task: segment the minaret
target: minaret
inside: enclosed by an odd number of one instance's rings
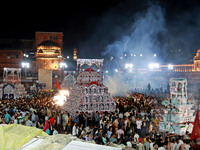
[[[78,57],[77,56],[77,49],[75,47],[73,53],[74,53],[73,60],[76,61]]]

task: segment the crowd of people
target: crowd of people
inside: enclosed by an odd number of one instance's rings
[[[162,115],[162,104],[161,106],[162,99],[158,99],[138,93],[129,93],[130,97],[115,97],[114,100],[116,103],[116,112],[96,112],[92,113],[84,112],[76,112],[76,114],[70,114],[67,110],[63,110],[60,106],[56,105],[53,99],[54,94],[49,92],[44,92],[42,93],[34,93],[32,98],[8,99],[0,100],[0,124],[20,124],[38,128],[50,135],[55,135],[59,133],[64,134],[70,134],[86,141],[94,141],[98,144],[108,145],[109,143],[122,144],[126,145],[126,146],[141,150],[157,150],[155,149],[179,150],[200,149],[199,143],[195,140],[191,142],[190,135],[188,132],[182,136],[171,134],[168,132],[159,132],[159,122]]]

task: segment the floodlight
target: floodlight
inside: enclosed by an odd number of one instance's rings
[[[168,67],[169,70],[173,70],[174,66],[173,68],[173,65],[169,64]]]

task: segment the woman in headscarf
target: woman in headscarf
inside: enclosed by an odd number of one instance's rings
[[[48,120],[46,120],[44,128],[44,132],[48,131],[46,130],[50,128],[50,125]]]

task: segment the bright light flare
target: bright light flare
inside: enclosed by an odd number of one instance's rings
[[[68,96],[69,98],[69,91],[65,90],[61,90],[60,92],[59,90],[59,94],[53,97],[55,98],[53,99],[57,105],[62,106],[63,106],[67,99]]]
[[[133,64],[125,64],[125,69],[132,69],[133,68]]]
[[[53,97],[55,98],[53,99],[57,105],[62,106],[63,106],[66,100],[66,97],[64,96],[60,96],[58,95]]]
[[[149,68],[152,69],[157,69],[161,66],[157,63],[151,63],[150,65],[149,63]]]
[[[68,67],[66,63],[60,63],[60,68],[67,68]]]
[[[22,63],[22,68],[29,68],[30,66],[30,64],[25,62]]]

